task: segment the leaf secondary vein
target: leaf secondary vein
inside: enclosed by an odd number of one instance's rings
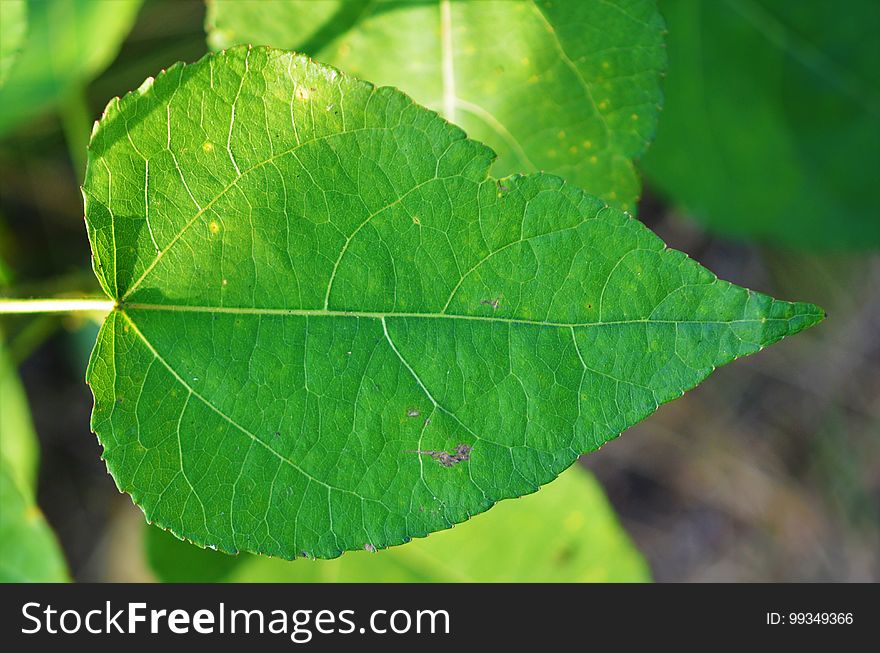
[[[239,182],[250,173],[286,155],[295,155],[296,151],[309,144],[316,143],[360,131],[382,131],[388,129],[383,127],[363,127],[332,133],[320,136],[298,144],[257,163],[237,175],[206,204],[192,216],[162,250],[158,252],[154,258],[137,280],[132,284],[119,301],[123,301],[138,289],[144,280],[156,266],[161,259],[170,249],[187,231],[190,227],[230,190],[236,187]],[[114,263],[115,265],[116,248],[114,239]],[[106,167],[106,162],[101,159]],[[115,292],[118,294],[118,287]]]
[[[358,494],[350,490],[329,484],[313,476],[294,462],[276,450],[253,433],[223,412],[191,386],[171,366],[144,335],[137,325],[125,311],[120,311],[121,315],[125,318],[131,328],[152,354],[192,396],[196,397],[210,409],[239,431],[247,435],[254,442],[259,444],[272,454],[287,464],[307,478],[325,487],[329,490],[334,490],[352,495],[364,501],[378,501]]]

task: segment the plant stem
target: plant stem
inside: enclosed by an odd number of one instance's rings
[[[85,175],[89,137],[91,126],[91,113],[85,95],[85,88],[77,85],[68,95],[59,108],[59,112],[68,149],[78,182],[82,183]]]
[[[77,299],[0,299],[0,314],[51,313],[63,313],[89,311],[107,313],[114,309],[115,303],[108,299],[81,298]]]

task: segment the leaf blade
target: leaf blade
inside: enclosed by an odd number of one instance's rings
[[[93,419],[111,474],[153,521],[181,536],[228,551],[248,550],[284,557],[332,557],[367,544],[382,548],[449,527],[503,499],[535,491],[571,464],[705,378],[716,367],[823,319],[817,306],[781,302],[722,281],[678,251],[670,250],[638,221],[548,174],[495,179],[488,176],[492,152],[393,88],[376,88],[296,55],[263,48],[238,48],[175,68],[110,107],[94,134],[84,195],[96,270],[119,303],[102,328],[87,375],[96,398]]]

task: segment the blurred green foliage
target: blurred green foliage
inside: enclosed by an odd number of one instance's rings
[[[0,582],[60,582],[68,579],[64,559],[55,537],[36,504],[35,496],[37,463],[39,455],[38,446],[26,398],[15,371],[8,359],[0,331],[0,454]]]
[[[146,544],[149,563],[159,579],[172,582],[411,582],[641,582],[650,580],[649,569],[618,521],[599,484],[586,470],[575,465],[537,493],[511,501],[506,501],[462,524],[400,546],[376,552],[349,552],[334,560],[298,560],[291,562],[246,554],[233,557],[215,551],[198,549],[157,528],[147,527]]]
[[[37,440],[24,390],[18,378],[17,372],[10,360],[3,342],[4,333],[0,329],[0,399],[2,406],[0,413],[0,460],[8,466],[9,475],[14,478],[18,485],[28,496],[32,496],[36,483],[39,454]]]
[[[25,0],[6,0],[0,3],[0,87],[4,84],[12,65],[17,57],[26,34],[27,24],[27,8]]]
[[[36,504],[26,496],[25,491],[18,483],[5,461],[0,461],[0,582],[63,582],[69,579],[62,554],[54,535]]]
[[[716,232],[734,237],[812,249],[863,249],[880,247],[880,216],[873,197],[880,169],[880,1],[854,0],[843,3],[776,0],[661,0],[660,6],[668,27],[669,72],[665,87],[665,105],[656,140],[644,160],[644,169],[652,185]]]
[[[99,73],[114,59],[124,38],[132,27],[142,0],[116,0],[112,3],[89,0],[29,0],[27,13],[28,19],[27,36],[22,50],[13,63],[5,84],[0,89],[0,136],[10,131],[19,123],[49,109],[64,98],[67,94]]]
[[[548,171],[626,211],[634,212],[641,182],[632,161],[643,153],[653,137],[661,106],[661,75],[667,63],[663,43],[663,21],[653,0],[554,1],[548,0],[482,0],[478,2],[408,0],[403,2],[280,0],[265,2],[214,1],[208,4],[208,41],[214,49],[249,43],[297,50],[372,83],[396,87],[466,131],[470,137],[490,146],[498,156],[491,173],[496,177],[539,171]]]

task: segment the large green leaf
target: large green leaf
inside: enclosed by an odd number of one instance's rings
[[[31,0],[28,4],[28,35],[23,48],[6,82],[0,90],[0,135],[4,134],[22,120],[30,118],[52,106],[78,85],[86,82],[99,73],[111,62],[132,25],[142,0]]]
[[[218,0],[208,4],[209,43],[218,49],[240,44],[267,45],[299,50],[365,79],[397,87],[465,129],[468,135],[489,145],[499,156],[495,174],[548,170],[624,209],[632,210],[639,193],[639,182],[631,160],[643,153],[654,132],[661,102],[660,75],[665,66],[663,22],[653,0],[582,0],[575,2],[540,0],[483,0],[478,2],[439,0],[384,1],[284,0],[269,2],[238,2]]]
[[[528,494],[553,479],[583,452],[594,450],[727,363],[823,319],[817,306],[784,302],[728,284],[661,241],[637,220],[549,174],[491,178],[492,151],[394,88],[378,88],[289,52],[237,47],[189,66],[176,65],[123,99],[111,101],[92,138],[84,194],[95,272],[117,305],[102,326],[87,375],[95,396],[93,422],[113,477],[156,524],[198,543],[281,556],[333,557],[347,549],[391,546],[461,522],[506,498]]]
[[[356,552],[331,561],[303,561],[291,562],[248,555],[235,557],[185,544],[157,528],[148,527],[146,537],[148,556],[151,566],[161,580],[168,582],[209,582],[218,581],[259,582],[576,582],[635,582],[651,580],[647,566],[619,524],[598,483],[589,473],[575,465],[542,491],[514,502],[505,502],[489,512],[476,517],[464,528],[455,528],[412,543],[375,554],[367,551]]]
[[[652,183],[716,231],[742,238],[751,237],[782,244],[814,248],[867,248],[880,246],[880,220],[873,206],[880,156],[880,51],[876,32],[880,23],[880,3],[870,0],[840,3],[769,0],[727,0],[707,3],[696,0],[664,0],[660,4],[669,26],[669,77],[666,84],[666,103],[656,142],[645,159],[645,170]]]
[[[27,27],[27,6],[24,0],[6,0],[0,4],[0,87],[4,84],[14,62],[17,57],[25,38]]]

